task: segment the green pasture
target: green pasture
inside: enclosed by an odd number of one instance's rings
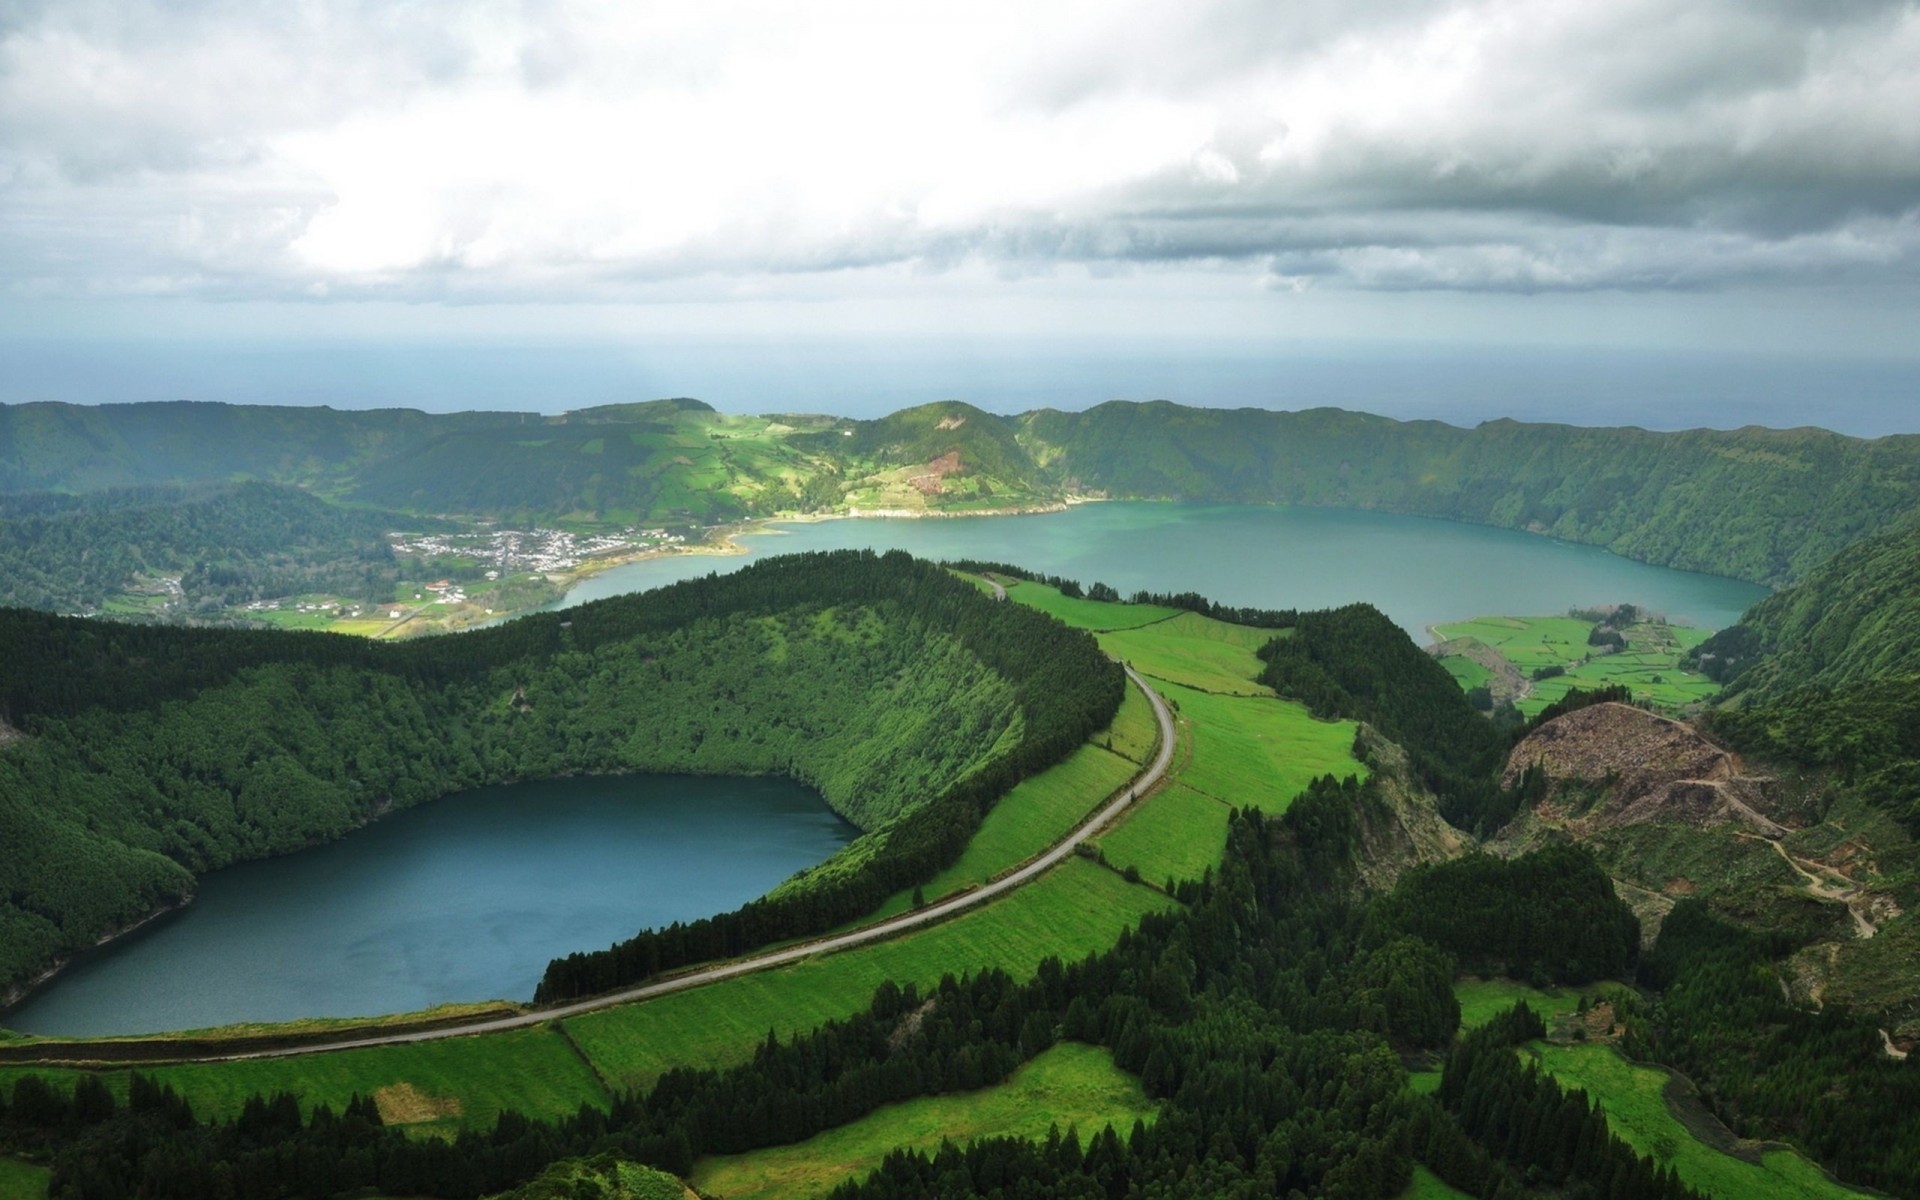
[[[1400,1194],[1401,1200],[1471,1200],[1469,1194],[1460,1191],[1447,1184],[1425,1167],[1416,1165],[1413,1172],[1413,1178],[1408,1188]]]
[[[1441,664],[1454,678],[1463,690],[1469,691],[1476,687],[1489,685],[1494,677],[1494,673],[1478,662],[1463,655],[1450,655],[1439,660]]]
[[[1074,858],[1038,880],[986,906],[911,935],[641,1003],[580,1016],[565,1022],[566,1031],[612,1087],[641,1087],[674,1065],[722,1066],[745,1060],[771,1029],[783,1037],[859,1011],[885,979],[931,986],[943,975],[993,965],[1025,978],[1049,955],[1068,962],[1107,948],[1144,915],[1172,904],[1164,897],[1087,860]]]
[[[1521,712],[1532,717],[1576,688],[1589,689],[1625,685],[1637,699],[1667,708],[1681,708],[1707,700],[1720,686],[1701,674],[1680,669],[1679,657],[1710,635],[1704,630],[1647,622],[1630,626],[1622,632],[1628,647],[1617,653],[1593,655],[1585,640],[1595,625],[1575,618],[1480,617],[1473,620],[1433,627],[1436,635],[1444,639],[1471,637],[1495,649],[1525,675],[1548,665],[1562,666],[1565,674],[1534,682],[1530,694],[1516,703]],[[1465,690],[1484,684],[1491,675],[1485,668],[1462,656],[1453,655],[1440,660]]]
[[[862,1119],[822,1133],[800,1143],[731,1156],[710,1157],[697,1163],[690,1180],[702,1194],[733,1200],[801,1200],[822,1196],[843,1181],[866,1176],[895,1148],[932,1152],[946,1139],[962,1144],[981,1137],[1008,1136],[1043,1139],[1051,1128],[1078,1128],[1083,1141],[1109,1124],[1125,1136],[1136,1120],[1152,1122],[1156,1109],[1134,1078],[1117,1068],[1105,1048],[1063,1042],[1023,1065],[1003,1084],[969,1093],[926,1097],[888,1106]]]
[[[1316,721],[1301,703],[1264,696],[1231,697],[1166,684],[1160,691],[1178,707],[1184,745],[1174,776],[1179,782],[1235,807],[1255,806],[1268,813],[1282,813],[1313,778],[1325,775],[1366,777],[1368,769],[1351,755],[1357,725],[1350,721]]]
[[[1461,1027],[1463,1031],[1480,1027],[1522,1000],[1551,1027],[1555,1019],[1577,1010],[1581,994],[1578,990],[1563,988],[1545,991],[1507,979],[1482,980],[1469,978],[1456,982],[1454,990],[1461,1007]]]
[[[1157,747],[1159,731],[1152,707],[1138,689],[1130,684],[1125,699],[1108,729],[1094,736],[1092,742],[1142,766],[1150,761]]]
[[[248,1095],[286,1090],[297,1092],[307,1107],[324,1102],[339,1110],[355,1094],[374,1095],[381,1089],[406,1085],[430,1100],[442,1102],[445,1111],[429,1126],[490,1125],[500,1112],[511,1109],[532,1117],[555,1119],[575,1112],[583,1102],[603,1107],[609,1098],[586,1064],[557,1032],[542,1027],[510,1032],[287,1058],[146,1068],[144,1072],[171,1084],[191,1101],[200,1117],[235,1117]]]
[[[1274,631],[1231,625],[1187,611],[1165,620],[1139,627],[1098,633],[1100,644],[1108,653],[1125,660],[1147,676],[1201,690],[1238,695],[1271,695],[1271,690],[1254,681],[1263,666],[1254,652],[1275,636]]]
[[[1489,616],[1434,627],[1434,634],[1444,640],[1471,637],[1497,650],[1524,674],[1548,665],[1570,666],[1586,656],[1589,650],[1587,639],[1594,627],[1594,623],[1570,617],[1523,617]]]
[[[1058,766],[1021,782],[992,808],[958,860],[921,887],[923,898],[929,902],[990,879],[1053,846],[1139,771],[1138,764],[1096,745],[1086,745]],[[855,924],[862,925],[906,911],[911,905],[911,891],[902,891]]]
[[[1673,1114],[1664,1097],[1669,1078],[1665,1071],[1628,1062],[1609,1045],[1601,1043],[1566,1045],[1534,1043],[1520,1050],[1567,1087],[1583,1089],[1605,1108],[1610,1127],[1638,1151],[1672,1167],[1684,1182],[1721,1200],[1837,1200],[1864,1195],[1837,1184],[1801,1155],[1788,1149],[1769,1149],[1738,1158],[1700,1140]]]
[[[48,1194],[49,1172],[46,1168],[0,1158],[0,1200],[44,1200]]]
[[[1097,843],[1109,865],[1122,871],[1132,866],[1148,884],[1163,885],[1168,879],[1182,881],[1200,878],[1207,868],[1218,868],[1223,858],[1231,810],[1224,802],[1174,782],[1139,803],[1111,830],[1100,837]]]
[[[1072,626],[1099,631],[1133,628],[1169,618],[1178,614],[1181,610],[1152,605],[1138,605],[1067,597],[1057,589],[1044,584],[1020,580],[1005,580],[1010,599],[1048,613]]]

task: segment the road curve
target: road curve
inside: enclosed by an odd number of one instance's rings
[[[1164,778],[1173,757],[1175,733],[1172,716],[1163,699],[1128,664],[1122,669],[1150,703],[1160,732],[1156,753],[1146,768],[1104,805],[1043,853],[975,888],[871,925],[591,998],[510,1016],[453,1025],[268,1049],[220,1054],[160,1056],[150,1060],[115,1060],[159,1062],[213,1062],[286,1057],[412,1043],[525,1028],[589,1012],[675,993],[814,957],[880,941],[953,916],[1004,895],[1036,879],[1063,860]],[[50,1055],[44,1062],[68,1061]]]

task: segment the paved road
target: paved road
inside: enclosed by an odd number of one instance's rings
[[[284,1057],[427,1041],[524,1028],[601,1009],[675,993],[814,957],[876,942],[942,920],[1005,895],[1046,873],[1163,779],[1174,753],[1174,723],[1165,703],[1130,666],[1123,666],[1130,680],[1148,699],[1159,727],[1158,749],[1152,761],[1130,784],[1079,826],[1042,854],[976,888],[857,930],[819,939],[584,1000],[509,1016],[447,1026],[248,1052],[191,1056],[170,1055],[149,1061],[205,1062]]]

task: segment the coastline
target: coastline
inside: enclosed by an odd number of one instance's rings
[[[57,959],[38,975],[11,987],[0,997],[0,1027],[29,1038],[38,1036],[11,1029],[4,1025],[5,1018],[16,1008],[69,967],[87,957],[167,916],[185,909],[194,899],[197,893],[190,892],[177,902],[156,907],[132,923],[107,930],[90,946],[83,947]]]
[[[910,509],[864,509],[853,506],[838,512],[778,514],[711,526],[708,540],[698,544],[612,555],[585,563],[565,575],[560,598],[545,604],[489,615],[473,621],[434,625],[424,631],[427,635],[468,631],[502,623],[540,611],[554,611],[573,589],[588,580],[620,567],[671,557],[698,556],[730,557],[749,555],[754,550],[736,540],[744,536],[778,536],[777,525],[814,524],[853,519],[964,519],[1056,514],[1080,505],[1105,502],[1109,497],[1072,495],[1051,503],[961,511]],[[366,635],[378,640],[389,640],[383,635]]]

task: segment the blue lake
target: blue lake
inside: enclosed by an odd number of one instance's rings
[[[463,792],[390,816],[333,844],[210,873],[193,904],[76,963],[0,1022],[23,1032],[71,1036],[142,1033],[231,1023],[411,1011],[447,1002],[529,998],[549,959],[567,952],[601,948],[640,929],[729,911],[836,851],[858,833],[809,789],[785,779],[607,776],[525,783]]]

